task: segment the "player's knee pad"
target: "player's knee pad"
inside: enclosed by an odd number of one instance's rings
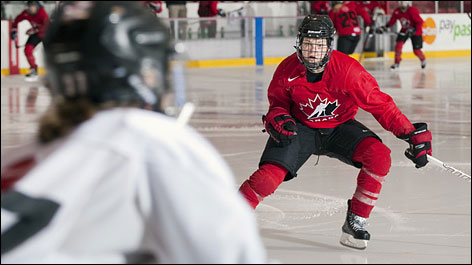
[[[251,175],[248,182],[251,188],[260,196],[265,197],[273,193],[277,188],[283,181],[288,170],[279,165],[266,163],[261,165],[259,169]]]
[[[371,172],[380,176],[384,176],[388,174],[391,166],[391,155],[390,157],[391,150],[387,146],[380,142],[377,142],[369,147],[366,153],[366,159],[367,163],[363,166]]]
[[[363,166],[367,171],[379,176],[384,176],[388,173],[391,166],[391,159],[390,155],[391,151],[387,146],[375,138],[370,137],[365,139],[359,144],[359,148],[356,148],[356,157],[360,157],[361,162]]]

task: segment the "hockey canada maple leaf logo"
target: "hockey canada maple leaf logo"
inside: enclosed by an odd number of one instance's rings
[[[308,102],[309,103],[305,104],[300,103],[300,109],[306,116],[307,114],[307,119],[311,120],[313,119],[329,117],[335,115],[334,112],[340,105],[336,99],[334,102],[327,101],[329,100],[326,98],[322,100],[319,96],[318,94],[317,94],[314,100],[308,98]]]

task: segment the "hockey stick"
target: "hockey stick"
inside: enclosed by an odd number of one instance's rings
[[[179,125],[183,125],[187,124],[195,109],[194,103],[188,102],[186,103],[185,103],[177,119],[177,123],[181,124]]]
[[[463,172],[454,168],[439,160],[429,155],[427,155],[428,161],[437,166],[440,167],[445,170],[452,174],[469,182],[470,184],[471,180],[471,176],[470,176]]]
[[[186,101],[186,87],[184,73],[184,65],[182,61],[178,61],[173,63],[173,74],[175,82],[174,84],[175,94],[175,104],[178,109],[181,106],[180,112],[177,118],[177,122],[181,127],[187,124],[195,110],[195,104]],[[181,53],[184,51],[180,51]]]
[[[243,7],[230,11],[226,12],[227,17],[228,17],[232,14],[238,14],[245,9],[243,8],[245,7]]]
[[[367,49],[367,44],[372,36],[373,38],[374,36],[375,28],[373,28],[368,31],[371,31],[372,33],[367,32],[365,37],[364,40],[362,49],[358,60],[360,64],[363,64],[364,58],[364,54],[366,47]]]

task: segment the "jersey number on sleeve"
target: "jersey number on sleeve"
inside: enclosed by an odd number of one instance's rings
[[[57,211],[60,205],[53,201],[41,198],[33,198],[19,192],[12,190],[1,195],[1,208],[17,215],[19,220],[7,230],[1,234],[1,253],[2,255],[6,253],[19,245],[48,225]]]

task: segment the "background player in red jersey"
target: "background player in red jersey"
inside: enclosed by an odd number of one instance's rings
[[[362,16],[364,20],[364,24],[367,26],[371,25],[372,22],[368,14],[364,8],[360,6],[354,1],[333,1],[332,8],[329,12],[330,17],[338,34],[337,50],[344,53],[349,55],[353,53],[360,39],[361,31],[360,22],[359,24],[358,16]],[[369,31],[369,26],[365,31]]]
[[[369,15],[371,19],[374,22],[375,15],[379,13],[384,14],[385,14],[386,6],[386,2],[384,1],[361,1],[363,2],[358,2],[358,5],[364,8]]]
[[[33,81],[37,78],[37,66],[33,52],[34,48],[42,41],[46,28],[49,23],[49,19],[48,15],[45,10],[42,6],[39,1],[27,1],[27,8],[14,19],[12,26],[11,33],[11,38],[16,40],[17,36],[17,29],[18,23],[24,20],[28,20],[31,24],[32,28],[27,31],[29,37],[26,43],[24,51],[27,60],[30,66],[30,73],[26,75],[27,79]]]
[[[357,187],[353,196],[348,202],[347,218],[342,228],[341,244],[360,249],[365,248],[370,237],[364,226],[378,198],[383,183],[391,165],[390,150],[376,134],[355,119],[359,107],[371,113],[384,128],[411,145],[405,154],[419,167],[425,166],[427,162],[426,154],[431,154],[431,135],[425,123],[412,124],[399,110],[390,96],[381,92],[375,79],[354,59],[333,49],[335,30],[332,22],[328,16],[318,15],[308,15],[299,27],[295,53],[288,57],[278,66],[268,89],[269,111],[263,118],[266,129],[270,136],[259,163],[259,168],[241,185],[240,191],[254,209],[266,196],[273,193],[282,182],[296,177],[298,169],[305,163],[312,154],[329,156],[360,169],[357,179]]]
[[[216,18],[218,15],[224,17],[226,16],[224,10],[217,8],[218,1],[199,1],[198,16],[205,18]],[[217,21],[214,19],[207,20],[200,20],[200,28],[202,36],[208,34],[208,38],[215,38],[217,30]]]
[[[330,5],[329,1],[311,1],[311,14],[320,14],[327,15],[330,9]]]
[[[399,20],[401,24],[401,29],[397,36],[395,50],[395,59],[394,63],[391,67],[391,69],[396,69],[398,68],[402,58],[401,59],[402,49],[404,44],[410,37],[413,47],[413,51],[416,56],[420,59],[421,63],[421,67],[424,69],[426,66],[426,59],[422,51],[421,52],[423,42],[422,35],[422,27],[423,21],[419,14],[419,10],[415,7],[411,6],[411,1],[399,1],[400,7],[394,10],[393,14],[391,18],[383,30],[387,29],[385,28],[393,26],[396,21]]]

